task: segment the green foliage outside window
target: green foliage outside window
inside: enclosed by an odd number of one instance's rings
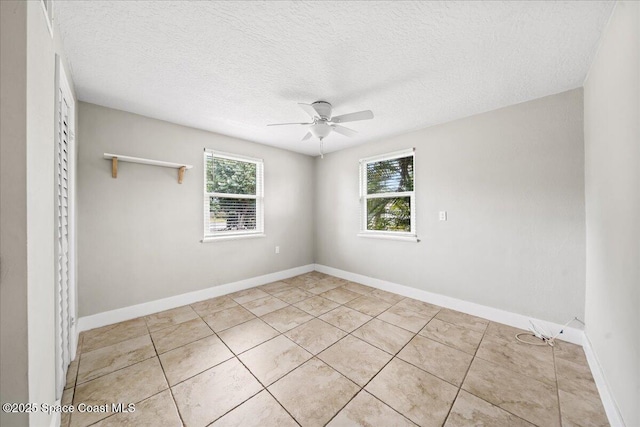
[[[367,194],[397,193],[414,191],[414,179],[413,156],[368,163],[366,167],[367,181]],[[409,196],[400,196],[398,197],[383,197],[367,199],[367,229],[374,231],[392,231],[411,232],[411,202]]]
[[[222,193],[232,195],[256,195],[256,179],[257,167],[255,163],[208,156],[207,161],[207,192]],[[240,230],[256,230],[256,199],[252,199],[228,197],[210,197],[210,229],[217,231]]]

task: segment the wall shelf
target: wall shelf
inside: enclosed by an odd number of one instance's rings
[[[193,165],[189,165],[181,163],[176,163],[129,156],[116,154],[104,153],[104,158],[112,161],[112,177],[117,179],[118,165],[119,160],[120,161],[164,167],[173,168],[178,170],[178,184],[182,183],[185,170],[193,168]]]

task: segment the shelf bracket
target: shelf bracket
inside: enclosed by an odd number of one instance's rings
[[[112,178],[117,178],[118,168],[118,158],[114,156],[112,159]]]
[[[118,167],[118,162],[128,162],[163,167],[173,168],[178,170],[178,183],[182,185],[185,171],[193,168],[193,165],[156,160],[129,156],[106,153],[104,153],[104,158],[112,161],[112,177],[117,179]]]

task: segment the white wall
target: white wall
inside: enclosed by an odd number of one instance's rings
[[[316,215],[316,263],[541,319],[563,323],[575,316],[583,317],[585,265],[583,116],[582,89],[570,91],[330,154],[316,161],[317,174]],[[356,237],[359,227],[358,162],[360,158],[416,146],[416,194],[418,243]],[[439,210],[448,211],[448,222],[438,222]]]
[[[640,170],[640,10],[638,2],[618,2],[602,38],[601,44],[584,87],[585,118],[586,236],[587,248],[586,303],[586,332],[623,418],[627,426],[640,426],[640,413],[638,407],[640,400]]]
[[[64,59],[61,41],[50,34],[43,9],[39,1],[2,2],[2,254],[2,398],[2,402],[32,402],[53,404],[55,400],[55,301],[54,245],[55,231],[54,188],[55,184],[54,167],[55,142],[54,137],[55,76],[56,53]],[[39,411],[24,416],[1,413],[0,420],[1,425],[49,425],[53,416]]]
[[[313,263],[313,194],[314,158],[295,153],[87,103],[79,103],[78,238],[78,262],[80,315],[85,316]],[[203,243],[203,151],[204,147],[264,159],[265,189],[265,232],[267,237]],[[111,177],[111,162],[102,158],[105,152],[192,164],[195,168],[186,171],[183,184],[177,184],[177,170],[120,162],[117,180]],[[280,254],[275,254],[275,245],[280,246]]]

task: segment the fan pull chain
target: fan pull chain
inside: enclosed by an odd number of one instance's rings
[[[320,154],[322,160],[324,158],[323,153],[323,138],[320,138]]]

